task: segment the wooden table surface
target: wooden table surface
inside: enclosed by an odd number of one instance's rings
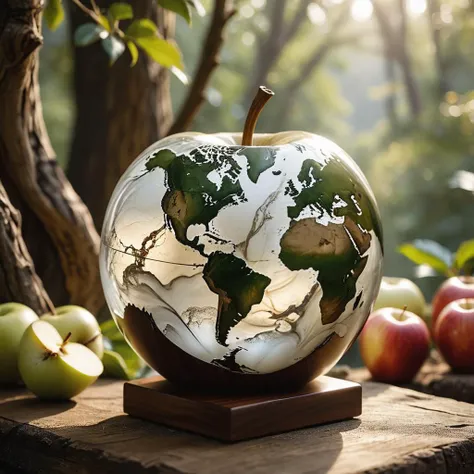
[[[26,472],[38,474],[71,473],[129,474],[140,473],[201,473],[220,474],[243,473],[384,473],[474,473],[474,405],[393,386],[363,381],[363,415],[357,419],[231,444],[227,444],[129,417],[122,412],[122,383],[102,380],[71,402],[63,403],[46,403],[37,400],[22,390],[0,391],[0,474]]]
[[[474,404],[474,375],[458,374],[451,372],[449,366],[443,362],[437,352],[433,350],[430,357],[412,382],[401,387],[407,388],[435,395],[441,397],[445,397]],[[369,372],[365,369],[358,369],[351,372],[351,379],[359,382],[363,382],[371,380]]]

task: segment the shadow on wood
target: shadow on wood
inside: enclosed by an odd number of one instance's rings
[[[0,416],[9,417],[9,414],[15,414],[15,419],[23,423],[27,423],[36,421],[62,413],[72,409],[76,406],[76,402],[71,400],[65,401],[43,401],[36,398],[33,395],[28,398],[14,399],[5,401],[0,404]]]

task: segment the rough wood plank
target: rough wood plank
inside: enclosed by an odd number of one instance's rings
[[[363,384],[364,403],[363,414],[359,419],[231,444],[227,444],[128,417],[122,413],[122,383],[101,381],[72,402],[60,404],[40,402],[20,390],[0,393],[0,460],[4,465],[28,472],[53,474],[60,473],[192,473],[226,474],[251,472],[256,474],[279,473],[327,472],[338,474],[358,472],[371,473],[383,472],[404,473],[422,472],[439,473],[474,473],[474,406],[464,403],[386,385],[368,382]]]
[[[401,386],[407,388],[441,397],[445,397],[469,403],[474,403],[474,375],[462,374],[453,373],[445,362],[444,363],[436,351],[433,351],[429,359],[425,364],[412,382]],[[359,382],[372,380],[367,369],[358,369],[350,372],[349,379]]]

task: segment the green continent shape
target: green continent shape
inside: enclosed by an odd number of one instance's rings
[[[281,238],[281,245],[280,260],[291,270],[296,270],[312,268],[319,272],[318,277],[323,293],[320,304],[322,323],[327,324],[335,322],[344,311],[347,304],[356,295],[356,282],[366,265],[368,257],[362,257],[363,249],[367,249],[370,244],[370,235],[362,232],[348,217],[347,225],[329,224],[327,226],[317,223],[313,217],[294,222]]]
[[[276,155],[276,151],[270,148],[262,147],[257,148],[247,148],[240,151],[240,154],[246,156],[248,163],[247,170],[249,178],[252,182],[256,183],[261,173],[273,166],[275,162]]]
[[[148,159],[145,165],[147,171],[151,171],[158,167],[165,169],[169,166],[176,157],[176,155],[170,149],[164,149],[159,151]]]
[[[170,150],[162,150],[148,160],[146,166],[149,170],[159,167],[166,171],[166,182],[167,190],[162,201],[162,207],[179,241],[194,248],[204,255],[204,246],[198,243],[198,237],[192,240],[187,239],[187,230],[191,225],[202,224],[207,228],[211,220],[217,216],[220,210],[227,206],[239,204],[245,200],[244,193],[240,185],[239,176],[242,170],[240,166],[234,158],[235,150],[229,147],[207,145],[196,148],[188,154],[176,155]],[[217,172],[222,180],[218,185],[209,179],[210,172]]]
[[[218,310],[216,328],[216,338],[222,345],[226,345],[227,334],[240,321],[247,316],[252,306],[261,302],[266,288],[271,282],[270,278],[252,270],[246,265],[245,261],[233,255],[220,252],[214,252],[209,257],[203,271],[203,276],[210,290],[219,295]]]
[[[288,216],[295,220],[307,205],[317,205],[333,216],[349,216],[366,231],[373,231],[382,243],[382,230],[378,212],[369,192],[354,171],[342,160],[335,154],[323,165],[307,158],[303,163],[297,178],[304,187],[298,195],[291,191],[294,185],[291,181],[287,184],[286,193],[293,197],[295,205],[288,208]],[[332,209],[337,194],[348,206]]]
[[[281,239],[280,259],[291,270],[312,268],[319,272],[318,280],[324,293],[320,303],[323,325],[335,322],[343,312],[347,304],[356,295],[356,282],[367,263],[367,257],[361,257],[370,247],[371,237],[369,233],[372,229],[381,242],[382,234],[379,215],[368,191],[357,175],[337,155],[333,155],[324,165],[310,159],[304,161],[297,178],[303,188],[300,193],[295,192],[294,183],[289,182],[285,191],[293,198],[295,205],[288,207],[288,216],[293,219],[297,218],[306,206],[312,206],[323,210],[332,217],[345,217],[343,224],[318,224],[314,218],[294,220]],[[336,195],[347,204],[343,207],[333,207]]]

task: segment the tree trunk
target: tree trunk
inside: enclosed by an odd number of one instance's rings
[[[37,313],[42,314],[49,311],[52,305],[40,279],[35,271],[33,262],[24,242],[21,232],[21,218],[19,213],[10,202],[3,186],[0,181],[0,303],[15,301],[27,305]]]
[[[412,117],[416,119],[420,115],[422,108],[421,97],[419,89],[414,77],[411,59],[408,51],[407,44],[408,15],[407,14],[405,0],[398,0],[399,24],[395,26],[390,22],[390,18],[380,2],[376,0],[372,0],[375,17],[378,23],[379,30],[383,43],[384,50],[386,55],[397,61],[401,69],[403,83],[406,97]]]
[[[386,80],[390,87],[390,91],[387,95],[385,102],[385,106],[388,120],[392,129],[396,129],[398,127],[397,104],[397,97],[395,89],[396,79],[396,75],[395,62],[390,56],[389,52],[384,49],[384,60]]]
[[[447,69],[445,60],[442,51],[441,37],[440,20],[440,6],[438,0],[428,0],[428,9],[427,9],[429,24],[434,50],[435,67],[436,67],[438,81],[437,88],[438,98],[441,100],[449,89],[447,77]]]
[[[416,83],[411,61],[407,46],[408,15],[406,9],[406,0],[398,0],[400,16],[400,30],[399,34],[394,36],[395,42],[399,41],[397,51],[397,58],[400,64],[408,103],[411,111],[412,117],[416,118],[420,115],[422,108],[420,92]]]
[[[124,54],[113,67],[109,67],[109,60],[99,43],[86,48],[75,48],[74,93],[77,107],[68,172],[72,184],[90,210],[97,228],[101,227],[108,200],[118,180],[129,165],[145,148],[164,135],[171,125],[172,117],[171,99],[169,89],[169,72],[152,61],[141,51],[137,66],[130,68],[130,55]],[[165,38],[172,38],[174,30],[174,15],[157,7],[155,0],[130,0],[136,18],[148,17],[154,20]],[[89,21],[79,9],[72,7],[70,13],[72,34],[79,25]],[[115,0],[105,0],[96,3],[104,9]]]
[[[268,29],[268,33],[262,33],[258,36],[258,40],[251,80],[249,80],[245,95],[245,106],[250,104],[259,86],[265,85],[269,73],[272,67],[278,59],[283,49],[284,32],[285,24],[284,20],[286,0],[282,0],[279,2],[268,2],[266,9],[267,16],[270,24]]]
[[[0,11],[0,178],[13,204],[21,213],[23,221],[23,236],[34,261],[36,270],[53,302],[57,305],[69,302],[83,306],[95,312],[103,303],[97,260],[99,240],[89,213],[74,191],[56,162],[43,119],[38,80],[38,49],[42,45],[41,26],[43,0],[8,0]]]

